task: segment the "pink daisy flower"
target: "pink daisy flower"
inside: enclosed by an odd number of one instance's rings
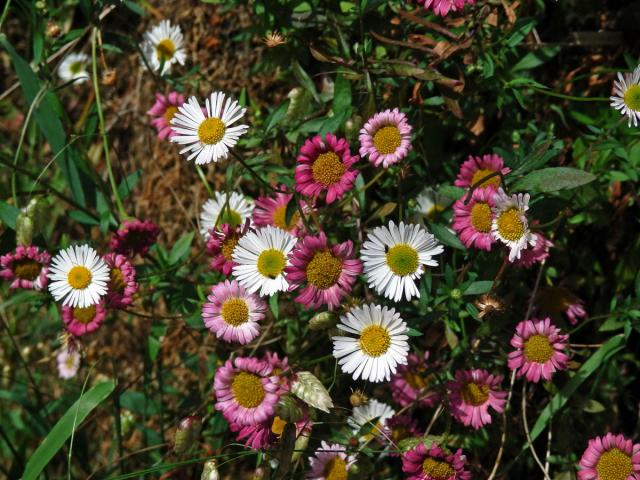
[[[114,253],[110,253],[102,257],[110,269],[109,282],[107,286],[107,291],[106,298],[108,307],[114,309],[126,309],[133,301],[133,295],[138,291],[138,285],[135,280],[136,278],[136,272],[134,267],[125,256]]]
[[[202,316],[204,323],[210,331],[216,334],[217,338],[227,342],[236,342],[244,345],[250,342],[258,336],[260,330],[258,322],[264,318],[267,307],[266,303],[258,296],[250,293],[236,281],[226,280],[212,287],[211,292],[202,308]]]
[[[402,471],[407,474],[407,480],[470,480],[472,476],[471,472],[465,469],[466,457],[459,448],[454,454],[448,454],[434,442],[428,449],[422,442],[402,455]]]
[[[50,255],[45,251],[41,252],[37,246],[26,246],[18,245],[14,253],[10,253],[0,256],[0,278],[11,282],[10,289],[26,289],[41,290],[47,285],[47,276],[49,263],[51,259]]]
[[[587,312],[584,306],[584,301],[576,297],[575,297],[573,302],[566,308],[565,313],[571,325],[576,325],[579,320],[586,318]]]
[[[567,346],[568,335],[562,334],[560,330],[551,324],[551,320],[547,317],[543,320],[532,319],[520,322],[516,327],[516,332],[511,341],[511,345],[517,350],[510,353],[508,357],[508,365],[511,370],[517,370],[518,376],[525,376],[528,381],[539,383],[541,378],[549,381],[555,371],[566,369],[569,358],[564,352]]]
[[[405,407],[414,403],[418,406],[427,407],[433,406],[439,399],[439,395],[435,392],[428,392],[428,387],[431,379],[427,372],[427,361],[429,357],[428,351],[421,357],[414,353],[410,353],[407,358],[407,364],[398,366],[397,371],[391,378],[390,385],[391,393],[393,398],[400,406]]]
[[[244,441],[245,446],[258,450],[273,447],[280,439],[288,422],[277,415],[263,423],[255,425],[250,425],[241,427],[235,424],[231,424],[230,428],[232,432],[238,432],[236,437],[238,441]],[[296,431],[296,438],[304,434],[307,435],[311,432],[312,423],[305,413],[304,417],[295,423]]]
[[[339,444],[332,444],[322,441],[320,447],[315,451],[314,456],[309,457],[309,461],[311,469],[304,477],[308,480],[322,480],[347,479],[349,471],[355,462],[357,457],[351,455],[347,455],[345,447]]]
[[[482,369],[459,371],[455,372],[455,380],[448,382],[450,408],[452,416],[458,421],[466,426],[472,426],[475,430],[493,421],[489,413],[490,406],[497,414],[502,412],[506,403],[507,392],[498,390],[503,378],[501,375],[493,375]]]
[[[459,187],[468,188],[472,186],[485,177],[500,170],[504,176],[511,171],[508,167],[504,167],[504,162],[502,158],[495,154],[487,154],[480,157],[475,157],[471,156],[462,164],[454,185]],[[497,190],[501,185],[501,177],[497,175],[488,179],[477,187],[491,187]]]
[[[474,0],[417,0],[417,3],[422,5],[426,9],[431,9],[435,14],[443,17],[447,15],[449,11],[454,12],[459,11],[464,9],[465,3],[472,4],[476,1]]]
[[[522,250],[521,253],[520,258],[515,260],[514,265],[523,268],[529,268],[535,264],[540,263],[548,258],[550,248],[553,247],[553,243],[540,233],[535,233],[533,234],[536,238],[536,242],[534,246],[530,248]]]
[[[352,241],[347,241],[331,246],[324,232],[320,232],[317,236],[304,236],[296,245],[288,257],[292,265],[285,268],[286,280],[290,285],[289,290],[291,291],[305,284],[295,301],[304,305],[308,308],[316,309],[323,305],[327,305],[330,311],[340,305],[342,299],[350,293],[358,275],[362,272],[362,263],[358,258],[353,258],[355,254]]]
[[[586,318],[587,313],[582,300],[565,288],[561,287],[547,287],[540,292],[537,298],[537,303],[541,311],[556,318],[560,314],[566,315],[569,322],[573,325],[577,324],[580,319]]]
[[[422,436],[422,432],[418,429],[416,421],[409,415],[404,414],[402,415],[396,415],[386,420],[386,426],[389,431],[389,436],[396,446],[403,440],[413,437],[418,437]],[[400,456],[395,453],[391,456]]]
[[[209,255],[213,257],[210,266],[212,269],[221,273],[226,276],[230,275],[235,264],[232,258],[233,252],[240,239],[248,230],[249,222],[247,222],[244,227],[231,225],[226,223],[221,225],[215,229],[211,229],[206,248]]]
[[[597,437],[590,439],[579,463],[578,480],[640,480],[640,444],[634,444],[631,439],[627,439],[622,435],[616,435],[609,433],[603,437]]]
[[[92,333],[98,329],[106,318],[107,312],[103,300],[100,303],[83,308],[77,307],[72,307],[62,306],[62,317],[67,331],[71,334],[77,337]]]
[[[368,156],[370,162],[377,167],[381,165],[385,168],[400,161],[406,157],[411,149],[411,134],[412,128],[405,114],[400,112],[397,107],[392,110],[388,109],[377,113],[367,121],[360,131],[359,140],[361,145],[359,151],[361,157]]]
[[[282,392],[278,376],[274,375],[272,367],[266,362],[250,357],[237,357],[232,360],[227,360],[225,364],[217,369],[215,374],[213,392],[216,399],[215,408],[220,411],[229,423],[234,423],[241,427],[265,422],[274,415],[274,408],[278,401]]]
[[[476,188],[473,192],[470,201],[465,204],[467,196],[466,194],[454,203],[453,208],[454,214],[452,227],[458,235],[462,243],[468,248],[474,247],[483,250],[490,251],[493,243],[496,241],[491,233],[493,217],[493,213],[492,208],[496,206],[493,199],[495,192],[489,188]]]
[[[295,209],[288,223],[286,220],[286,209],[294,195],[275,191],[274,195],[267,197],[259,197],[255,202],[255,207],[252,215],[253,223],[258,227],[271,225],[277,227],[290,233],[295,236],[299,236],[302,232],[304,228],[304,224],[297,209]],[[300,205],[304,212],[308,208],[300,201]],[[281,187],[282,191],[285,188]]]
[[[338,138],[331,133],[327,133],[324,139],[318,135],[305,141],[297,158],[297,163],[294,176],[296,184],[296,191],[305,196],[317,199],[324,191],[326,204],[329,204],[343,197],[345,193],[352,189],[356,178],[359,174],[358,170],[350,168],[360,159],[357,155],[352,155],[347,140]]]
[[[178,109],[178,107],[183,105],[186,102],[183,94],[173,91],[165,96],[159,93],[155,94],[156,100],[153,106],[147,111],[147,115],[152,117],[150,124],[157,130],[157,135],[159,139],[164,140],[175,135],[170,123]]]
[[[130,256],[134,256],[137,254],[144,255],[155,242],[160,232],[159,228],[152,222],[148,220],[139,220],[125,220],[118,231],[113,234],[110,243],[110,249],[117,253]]]

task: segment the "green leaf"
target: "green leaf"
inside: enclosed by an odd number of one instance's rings
[[[591,182],[597,178],[592,174],[582,170],[566,167],[551,167],[531,172],[515,183],[512,188],[519,191],[533,191],[546,193],[553,192],[564,189],[573,189]]]
[[[279,313],[278,294],[276,293],[270,297],[269,300],[269,306],[271,311],[273,315],[276,320],[279,318]]]
[[[84,420],[92,410],[93,410],[113,392],[115,385],[115,381],[108,381],[97,384],[78,399],[65,413],[52,429],[29,459],[22,477],[25,480],[36,480],[43,470],[75,430]]]
[[[560,51],[560,47],[553,46],[551,47],[544,47],[531,52],[526,55],[512,67],[511,71],[515,72],[523,70],[529,70],[545,63],[557,55]]]
[[[69,212],[68,216],[79,223],[91,225],[100,225],[100,222],[98,220],[84,212],[79,210],[75,210]]]
[[[334,114],[350,109],[352,102],[351,82],[342,74],[338,72],[334,86],[334,94],[332,108]]]
[[[20,210],[14,206],[0,200],[0,218],[6,225],[15,230],[16,220]]]
[[[451,232],[448,228],[440,224],[432,223],[430,225],[430,229],[434,236],[442,243],[450,247],[462,250],[467,250],[455,234]]]
[[[421,336],[425,335],[420,331],[414,328],[412,328],[410,327],[406,333],[408,336],[413,337]]]
[[[169,255],[169,259],[168,260],[170,265],[174,265],[184,260],[188,255],[191,249],[191,244],[194,236],[194,232],[190,232],[183,235],[174,245]]]
[[[464,295],[478,295],[483,294],[489,292],[493,284],[493,281],[476,281],[471,283],[464,292]]]
[[[273,110],[267,118],[265,122],[266,126],[265,129],[265,133],[270,131],[274,127],[276,126],[286,117],[290,102],[282,102],[277,108]]]
[[[316,90],[315,85],[309,76],[304,70],[297,60],[293,60],[292,67],[294,75],[300,84],[302,86],[312,95],[316,102],[321,103],[319,96]]]
[[[143,169],[139,169],[129,175],[123,180],[122,180],[118,186],[118,193],[121,199],[127,198],[138,183],[142,177]]]

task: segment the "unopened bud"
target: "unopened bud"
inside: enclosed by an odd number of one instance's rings
[[[47,36],[50,38],[56,38],[60,35],[61,31],[61,30],[60,26],[56,23],[52,21],[48,21],[46,31]]]
[[[18,215],[16,219],[16,241],[18,245],[28,246],[31,245],[33,236],[34,228],[34,223],[31,217],[27,215],[25,211],[21,211]]]
[[[121,432],[123,437],[128,437],[132,431],[135,421],[135,417],[131,411],[126,409],[122,409],[120,415]]]
[[[311,373],[307,371],[297,372],[296,377],[291,386],[291,392],[307,404],[324,412],[329,413],[329,409],[333,407],[333,403],[330,395],[322,383]]]
[[[310,319],[308,324],[309,330],[316,331],[325,330],[333,327],[337,324],[337,319],[335,315],[331,312],[322,312],[315,315]]]
[[[219,480],[220,476],[218,471],[216,461],[215,459],[211,459],[204,463],[203,471],[201,476],[201,480]]]
[[[181,420],[176,431],[174,439],[174,450],[177,455],[182,455],[190,451],[198,439],[202,426],[202,422],[200,418],[195,416],[190,416]]]
[[[458,300],[462,298],[462,293],[459,289],[455,288],[456,289],[451,290],[450,295],[451,298],[455,300]]]
[[[362,406],[368,403],[369,399],[367,395],[365,393],[358,389],[357,388],[354,392],[353,389],[349,399],[350,403],[353,407],[357,407]]]

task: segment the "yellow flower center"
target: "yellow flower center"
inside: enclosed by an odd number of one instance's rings
[[[110,272],[110,279],[108,289],[120,293],[124,293],[126,285],[123,278],[122,271],[118,268],[113,268]]]
[[[461,391],[461,395],[464,403],[469,404],[475,406],[479,406],[484,404],[488,400],[489,396],[489,385],[479,385],[473,382],[468,382],[462,387]]]
[[[490,232],[492,223],[492,212],[490,206],[486,203],[475,203],[471,210],[471,223],[474,229],[478,232],[486,233]]]
[[[260,378],[254,374],[246,372],[240,372],[234,376],[231,386],[231,388],[234,398],[240,406],[251,409],[259,406],[265,398],[266,394]]]
[[[547,336],[541,335],[534,335],[525,341],[524,348],[524,354],[528,361],[539,363],[544,363],[551,359],[554,353],[554,349]]]
[[[84,266],[79,265],[72,267],[68,274],[68,282],[71,287],[75,289],[83,289],[87,288],[90,284],[92,279],[92,275],[90,271]]]
[[[260,274],[269,278],[274,279],[282,273],[286,264],[286,259],[284,255],[280,250],[274,249],[266,249],[259,255],[257,263],[257,268]]]
[[[287,205],[276,208],[273,214],[273,222],[275,226],[280,228],[286,231],[291,231],[297,224],[300,217],[299,213],[296,211],[294,211],[288,223],[286,221],[286,213]]]
[[[348,478],[347,465],[346,461],[342,457],[335,455],[326,465],[324,469],[323,474],[325,480],[345,480]]]
[[[432,478],[436,480],[447,480],[455,475],[455,471],[450,464],[444,461],[436,460],[432,458],[426,458],[423,462],[422,466],[423,472],[428,475]]]
[[[239,240],[239,236],[230,236],[222,242],[221,251],[224,258],[228,261],[232,261],[232,255],[235,248]]]
[[[272,422],[271,429],[272,433],[273,433],[278,437],[279,437],[283,434],[285,426],[287,425],[287,422],[280,417],[279,416],[275,416]]]
[[[42,269],[41,264],[33,260],[29,259],[22,259],[17,261],[12,264],[13,273],[20,279],[24,280],[33,281],[37,278],[40,273]]]
[[[326,152],[318,155],[311,168],[312,170],[312,175],[315,181],[325,186],[332,185],[340,181],[346,169],[346,167],[336,153],[332,152]]]
[[[633,472],[633,464],[630,456],[617,448],[614,448],[603,453],[600,457],[595,467],[598,474],[598,480],[626,480]]]
[[[497,170],[487,169],[479,169],[472,175],[471,185],[476,185],[477,182],[490,175],[494,173]],[[482,182],[481,184],[477,185],[477,188],[489,186],[499,187],[501,183],[501,179],[499,175],[496,175]]]
[[[205,119],[200,125],[198,129],[198,137],[201,143],[211,145],[219,143],[224,136],[226,129],[225,125],[220,119],[211,117]]]
[[[159,42],[156,46],[156,53],[158,61],[167,61],[172,59],[176,50],[175,44],[170,38],[166,38]]]
[[[328,289],[337,283],[342,271],[342,260],[333,255],[330,251],[326,250],[317,252],[307,266],[306,271],[307,280],[312,285],[322,290]]]
[[[500,213],[497,219],[497,223],[498,231],[502,238],[514,242],[519,240],[524,235],[525,227],[521,217],[521,212],[515,208],[511,208],[501,213]]]
[[[373,137],[373,144],[377,151],[382,154],[394,154],[401,144],[402,138],[399,130],[396,126],[390,125],[391,126],[386,126],[378,130]]]
[[[168,122],[169,122],[173,119],[174,115],[178,112],[178,108],[174,106],[168,106],[163,115],[164,119]]]
[[[234,210],[227,207],[224,207],[222,212],[219,215],[217,221],[218,225],[224,224],[228,224],[233,227],[237,226],[242,224],[242,218],[240,214]]]
[[[391,342],[390,336],[386,329],[378,325],[370,325],[363,329],[359,340],[359,344],[363,352],[372,357],[377,357],[386,353],[390,346]]]
[[[442,205],[438,204],[434,204],[426,213],[426,217],[430,220],[435,220],[438,216],[438,215],[444,211],[446,207]]]
[[[407,383],[413,388],[419,390],[423,389],[427,387],[429,383],[429,379],[423,376],[418,372],[410,371],[404,374],[404,378]]]
[[[221,311],[221,315],[224,321],[228,324],[236,327],[246,323],[249,319],[249,309],[245,300],[237,297],[230,297],[222,304]]]
[[[80,61],[76,61],[71,64],[69,68],[70,72],[75,75],[83,71],[84,69],[84,62]]]
[[[629,87],[626,91],[624,95],[624,103],[632,110],[639,112],[640,110],[640,85],[634,84]]]
[[[75,359],[74,355],[68,354],[65,360],[65,365],[67,369],[70,369],[74,367]]]
[[[386,260],[389,267],[395,275],[403,276],[411,274],[415,272],[419,265],[419,261],[418,252],[411,246],[407,244],[397,244],[390,248],[386,254]]]
[[[96,314],[96,307],[97,306],[93,305],[88,307],[82,308],[73,308],[73,316],[76,320],[85,325],[91,322],[94,318]]]

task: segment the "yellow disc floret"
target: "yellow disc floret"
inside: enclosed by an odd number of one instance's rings
[[[198,137],[201,143],[211,145],[217,144],[223,139],[226,129],[225,125],[220,119],[211,117],[205,119],[200,125],[198,129]]]
[[[235,401],[241,406],[249,409],[258,407],[262,402],[266,395],[262,382],[259,376],[248,372],[243,371],[235,375],[231,384],[231,388]]]
[[[384,154],[394,154],[401,144],[402,138],[399,130],[396,126],[390,125],[381,128],[373,135],[373,142],[374,146],[379,153]]]
[[[68,274],[68,282],[71,287],[75,289],[83,289],[87,288],[90,284],[92,279],[92,275],[89,269],[83,266],[79,265],[71,268]]]
[[[372,357],[377,357],[382,355],[388,351],[391,341],[390,335],[386,329],[378,325],[371,325],[363,328],[359,341],[359,345],[363,352]]]
[[[317,252],[307,266],[306,271],[307,281],[312,285],[322,290],[327,289],[336,284],[342,272],[342,260],[331,253],[329,250]]]

